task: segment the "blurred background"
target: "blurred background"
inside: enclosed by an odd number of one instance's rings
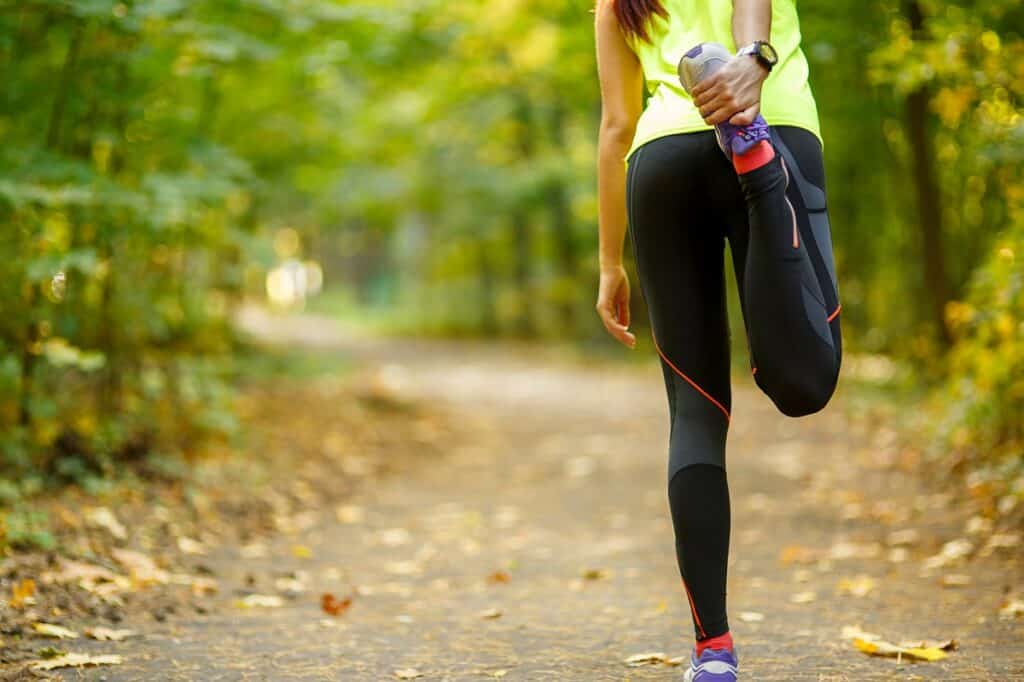
[[[254,363],[232,322],[241,304],[326,315],[373,333],[536,340],[609,356],[617,352],[593,313],[597,271],[596,135],[599,111],[590,2],[586,0],[22,0],[0,3],[0,221],[0,504],[9,505],[70,482],[94,490],[135,461],[171,477],[212,444],[231,442],[239,427],[236,397]],[[1024,495],[1021,456],[1024,445],[1024,7],[1016,0],[955,1],[803,0],[799,8],[823,124],[850,385],[862,382],[882,388],[875,397],[906,395],[929,429],[919,435],[944,472],[967,472],[993,496]],[[640,338],[646,339],[640,299],[634,303]],[[652,361],[644,348],[633,360]]]

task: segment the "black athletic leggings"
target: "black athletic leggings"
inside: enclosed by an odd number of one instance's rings
[[[680,569],[699,641],[728,632],[725,595],[730,523],[729,497],[725,471],[725,444],[731,409],[729,337],[724,270],[724,243],[730,241],[755,381],[785,415],[802,416],[823,409],[835,389],[841,361],[840,310],[826,204],[821,142],[810,132],[792,126],[771,129],[777,158],[758,170],[739,176],[718,147],[713,132],[678,134],[655,139],[636,150],[628,162],[627,193],[630,232],[643,295],[647,304],[657,351],[661,357],[670,410],[669,493]]]

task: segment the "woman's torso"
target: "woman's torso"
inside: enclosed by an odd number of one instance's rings
[[[661,0],[669,18],[654,16],[649,25],[651,42],[631,38],[630,44],[641,63],[650,97],[637,125],[635,136],[627,157],[646,142],[670,134],[710,130],[678,81],[677,72],[678,61],[689,49],[702,42],[719,42],[732,51],[737,49],[732,36],[733,0]],[[808,63],[800,46],[801,37],[795,0],[772,0],[771,42],[778,52],[779,62],[765,82],[762,92],[761,112],[770,125],[789,125],[806,129],[821,138],[817,110],[808,80]]]

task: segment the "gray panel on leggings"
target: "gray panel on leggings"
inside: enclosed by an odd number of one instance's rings
[[[837,280],[831,241],[829,218],[827,213],[809,213],[810,223],[815,241],[819,251],[825,263],[828,273],[830,277],[834,292],[838,299]]]
[[[824,310],[823,305],[804,283],[801,288],[803,302],[809,323],[817,335],[823,339],[830,347],[834,347],[831,331],[827,319],[827,314]]]
[[[806,208],[810,211],[821,211],[826,209],[826,196],[824,191],[806,179],[794,157],[788,147],[782,143],[779,137],[774,138],[776,145],[782,152],[788,168],[804,201]]]
[[[725,448],[729,421],[719,409],[684,380],[673,374],[673,384],[675,395],[675,419],[670,440],[668,470],[669,480],[681,469],[696,464],[708,464],[725,468]]]

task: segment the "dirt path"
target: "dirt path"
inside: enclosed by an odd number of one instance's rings
[[[430,459],[363,491],[337,519],[335,510],[319,510],[315,526],[269,544],[264,558],[245,558],[238,547],[222,547],[210,561],[222,584],[222,594],[207,616],[144,628],[145,638],[118,645],[124,666],[63,674],[65,679],[144,680],[395,680],[395,670],[414,668],[427,680],[680,680],[683,670],[666,666],[627,668],[622,659],[648,650],[686,656],[691,629],[675,566],[665,490],[666,411],[657,369],[637,370],[567,363],[524,349],[417,343],[361,343],[352,346],[370,363],[384,363],[386,381],[423,400],[440,401],[459,423],[460,438],[442,459]],[[1001,621],[997,615],[1007,589],[1022,585],[1020,559],[1004,550],[922,574],[925,561],[952,539],[970,538],[952,500],[922,493],[911,478],[884,469],[886,444],[852,432],[840,408],[799,422],[781,418],[762,395],[742,385],[737,389],[729,458],[734,522],[730,591],[731,619],[746,680],[1024,680],[1024,619]],[[959,639],[962,648],[944,662],[916,665],[863,656],[840,636],[845,625],[857,625],[891,639]],[[289,571],[304,571],[310,590],[281,607],[243,610],[231,607],[232,589],[264,584]],[[325,347],[346,345],[331,326],[310,318],[263,328],[264,335]],[[323,591],[343,595],[357,590],[350,610],[336,619],[322,614],[318,601]],[[938,580],[947,573],[971,574],[968,587],[942,588]],[[866,596],[841,593],[840,582],[859,577]],[[295,545],[308,546],[312,558],[297,558]],[[891,532],[910,529],[919,534],[890,539]],[[894,552],[890,540],[909,543]]]

